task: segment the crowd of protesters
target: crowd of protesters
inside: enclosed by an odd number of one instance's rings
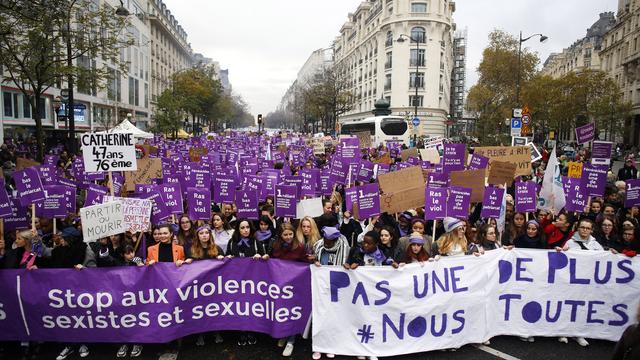
[[[638,206],[624,208],[625,180],[636,179],[638,175],[634,158],[629,155],[617,174],[609,173],[604,197],[593,198],[583,212],[562,212],[553,214],[542,211],[526,214],[514,211],[513,188],[508,188],[504,224],[501,230],[496,220],[480,218],[481,203],[473,203],[467,219],[446,218],[442,221],[425,221],[424,208],[409,209],[399,214],[384,214],[359,221],[346,208],[344,186],[336,186],[333,195],[324,199],[322,216],[291,219],[274,216],[274,198],[268,197],[261,202],[259,221],[237,217],[235,204],[212,204],[212,215],[209,221],[194,221],[186,214],[171,218],[167,223],[154,225],[151,231],[140,236],[128,233],[108,237],[86,244],[82,238],[81,224],[77,214],[71,214],[65,219],[36,218],[36,228],[7,232],[0,240],[0,267],[7,269],[73,268],[129,266],[152,266],[159,262],[170,262],[179,267],[203,260],[222,261],[226,258],[251,257],[263,262],[273,258],[325,266],[341,266],[348,270],[364,266],[390,266],[396,269],[414,262],[436,261],[445,256],[481,256],[486,252],[501,248],[554,249],[558,251],[608,251],[630,257],[636,256],[640,250],[640,212]],[[220,343],[231,338],[241,346],[256,345],[257,337],[251,332],[200,334],[194,337],[196,347],[211,341]],[[301,168],[324,167],[331,153],[309,158],[303,166],[276,163],[276,167],[290,166],[294,176]],[[90,345],[61,344],[58,360],[64,359],[76,351],[82,358],[90,355]],[[533,163],[531,176],[522,179],[542,183],[550,149],[543,149],[543,161]],[[117,357],[139,357],[144,347],[139,344],[120,344],[114,350]],[[0,146],[0,157],[6,169],[16,162],[16,148],[5,145]],[[74,158],[65,151],[60,151],[57,165],[61,174],[70,177],[68,170]],[[277,340],[277,345],[283,348],[282,356],[292,356],[296,336]],[[37,353],[39,344],[22,343],[25,359]],[[369,160],[376,160],[384,149],[380,148],[362,155]],[[589,162],[587,149],[580,149],[575,161]],[[15,191],[9,171],[5,171],[7,191]],[[579,337],[574,339],[582,346],[588,346],[588,340]],[[558,158],[566,173],[565,154]],[[171,343],[173,347],[182,347],[182,340]],[[320,359],[323,354],[313,352],[312,359]],[[392,158],[392,168],[401,158]],[[568,342],[567,338],[560,337],[559,342]],[[534,338],[521,338],[530,343]],[[334,354],[325,354],[326,358],[333,358]],[[82,202],[82,192],[77,201]]]

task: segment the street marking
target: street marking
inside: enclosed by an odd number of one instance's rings
[[[25,328],[28,337],[29,335],[30,337],[30,332],[26,319],[22,301],[21,298],[21,278],[22,277],[18,276],[16,277],[17,283],[17,295],[21,314]]]
[[[475,344],[471,345],[482,351],[484,351],[495,356],[505,360],[520,360],[520,359],[505,353],[497,350],[485,345],[479,344]]]

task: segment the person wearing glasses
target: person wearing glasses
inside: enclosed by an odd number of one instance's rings
[[[637,239],[636,230],[632,228],[625,228],[622,232],[620,241],[611,244],[611,248],[612,252],[616,253],[620,253],[630,257],[638,256],[637,255],[640,251],[640,243]]]
[[[623,181],[625,181],[629,179],[636,179],[638,178],[637,174],[637,170],[631,157],[627,157],[625,161],[625,163],[623,167],[619,169],[618,174],[618,180]]]

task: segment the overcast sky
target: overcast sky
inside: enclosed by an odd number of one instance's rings
[[[249,105],[253,114],[266,114],[275,109],[284,93],[295,79],[300,68],[314,49],[329,47],[345,21],[349,12],[353,12],[361,1],[357,0],[254,0],[234,1],[212,0],[163,0],[186,31],[193,50],[218,61],[223,69],[229,69],[229,78],[235,92],[241,95]],[[533,38],[524,44],[539,53],[542,63],[551,52],[558,52],[586,34],[587,28],[598,19],[599,13],[617,10],[617,0],[457,0],[454,19],[459,29],[468,28],[467,90],[477,79],[476,70],[487,42],[487,35],[494,29],[500,29],[516,35],[523,30],[523,37],[536,33],[543,33],[550,39],[542,44]]]

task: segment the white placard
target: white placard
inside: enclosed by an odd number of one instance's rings
[[[297,218],[300,219],[306,216],[315,217],[321,216],[323,213],[322,202],[322,198],[321,197],[317,198],[306,199],[302,200],[297,203]]]
[[[121,198],[109,196],[103,196],[103,202],[105,203],[115,201],[120,201],[123,206],[124,226],[130,233],[144,232],[150,230],[150,218],[152,210],[153,200],[133,198]]]
[[[101,238],[123,233],[127,230],[124,224],[124,215],[122,203],[118,201],[100,204],[82,208],[80,209],[80,213],[82,224],[83,242],[92,242]]]
[[[88,133],[81,136],[84,165],[86,172],[134,171],[137,171],[137,164],[134,137],[132,133]]]
[[[530,143],[525,144],[530,147],[531,161],[532,163],[541,159],[542,159],[542,155],[541,154],[533,142],[528,142]]]
[[[364,266],[354,270],[345,270],[340,266],[311,267],[313,314],[313,351],[355,356],[390,356],[459,347],[471,343],[481,343],[497,335],[532,336],[576,336],[617,341],[627,326],[635,322],[640,295],[640,258],[630,258],[604,251],[571,250],[566,252],[534,250],[500,250],[488,251],[480,256],[443,257],[440,261],[410,264],[396,270],[389,266],[376,267]]]

